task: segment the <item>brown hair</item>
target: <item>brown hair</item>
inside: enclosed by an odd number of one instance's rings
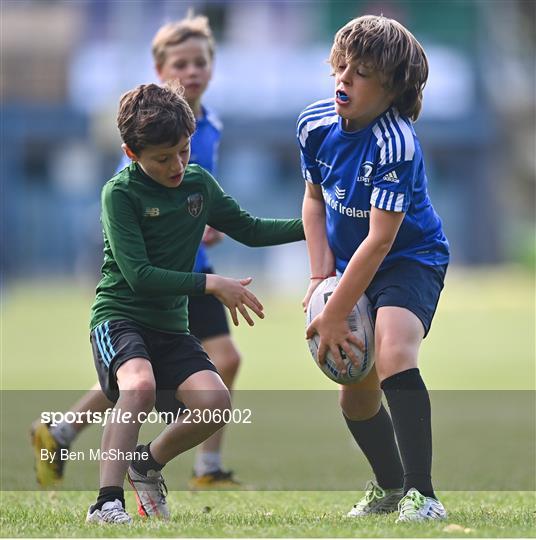
[[[329,60],[332,68],[336,69],[340,62],[361,61],[379,73],[382,83],[386,89],[394,93],[393,105],[398,109],[401,115],[417,120],[422,106],[422,92],[428,78],[428,62],[423,48],[414,36],[400,22],[381,16],[366,15],[352,20],[336,33]]]
[[[170,82],[163,86],[159,86],[155,84],[140,85],[121,96],[117,119],[117,123],[122,140],[134,153],[138,154],[148,146],[164,144],[176,145],[183,136],[191,136],[195,130],[195,118],[191,109],[186,101],[182,96],[182,88],[177,82]]]
[[[200,15],[194,16],[192,10],[189,10],[186,17],[178,21],[168,23],[162,26],[157,32],[152,43],[152,54],[155,63],[158,69],[164,64],[166,56],[166,48],[183,42],[192,37],[199,37],[207,40],[210,56],[212,59],[214,56],[215,45],[212,32],[207,17]]]

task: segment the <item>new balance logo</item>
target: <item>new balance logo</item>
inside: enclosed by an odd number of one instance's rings
[[[346,193],[346,189],[342,189],[337,186],[335,186],[335,194],[338,200],[339,199],[344,199]]]
[[[383,180],[388,182],[399,183],[399,180],[397,175],[395,171],[394,170],[390,172],[383,176]]]
[[[147,217],[155,217],[159,216],[160,212],[160,209],[158,208],[153,208],[147,207],[144,212],[144,216]]]

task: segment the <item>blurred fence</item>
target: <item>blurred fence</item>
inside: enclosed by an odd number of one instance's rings
[[[415,126],[425,152],[431,194],[451,242],[454,263],[477,264],[530,259],[534,251],[534,27],[534,3],[513,1],[481,2],[191,2],[197,11],[209,16],[218,41],[214,79],[205,101],[219,112],[225,125],[220,155],[219,180],[247,209],[262,216],[299,216],[303,189],[294,134],[296,116],[310,102],[330,95],[332,85],[326,60],[334,31],[355,15],[382,12],[405,23],[423,43],[429,55],[431,74],[425,93],[423,116]],[[118,95],[134,85],[154,79],[148,45],[160,23],[184,16],[189,3],[165,1],[129,2],[98,2],[8,1],[2,3],[2,128],[0,138],[2,161],[2,260],[5,277],[87,274],[97,275],[100,258],[99,191],[115,168],[119,155],[119,142],[114,123]],[[230,269],[240,253],[240,268],[261,271],[284,262],[290,273],[299,273],[306,265],[304,252],[298,257],[281,248],[257,253],[228,241],[214,251],[214,264]]]

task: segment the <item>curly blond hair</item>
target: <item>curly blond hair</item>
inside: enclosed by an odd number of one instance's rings
[[[366,15],[350,21],[336,33],[329,60],[334,71],[340,63],[360,61],[379,73],[383,86],[395,95],[393,102],[401,114],[415,121],[419,116],[422,105],[422,93],[428,77],[428,62],[423,48],[414,36],[401,24],[395,20],[382,16]]]

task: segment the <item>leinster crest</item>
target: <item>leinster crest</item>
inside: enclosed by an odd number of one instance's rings
[[[189,196],[187,200],[187,207],[189,214],[195,218],[199,216],[203,208],[203,195],[200,193],[196,193]]]
[[[358,182],[362,182],[365,186],[370,187],[373,176],[373,172],[374,168],[373,163],[369,161],[365,161],[360,167],[356,180]]]

